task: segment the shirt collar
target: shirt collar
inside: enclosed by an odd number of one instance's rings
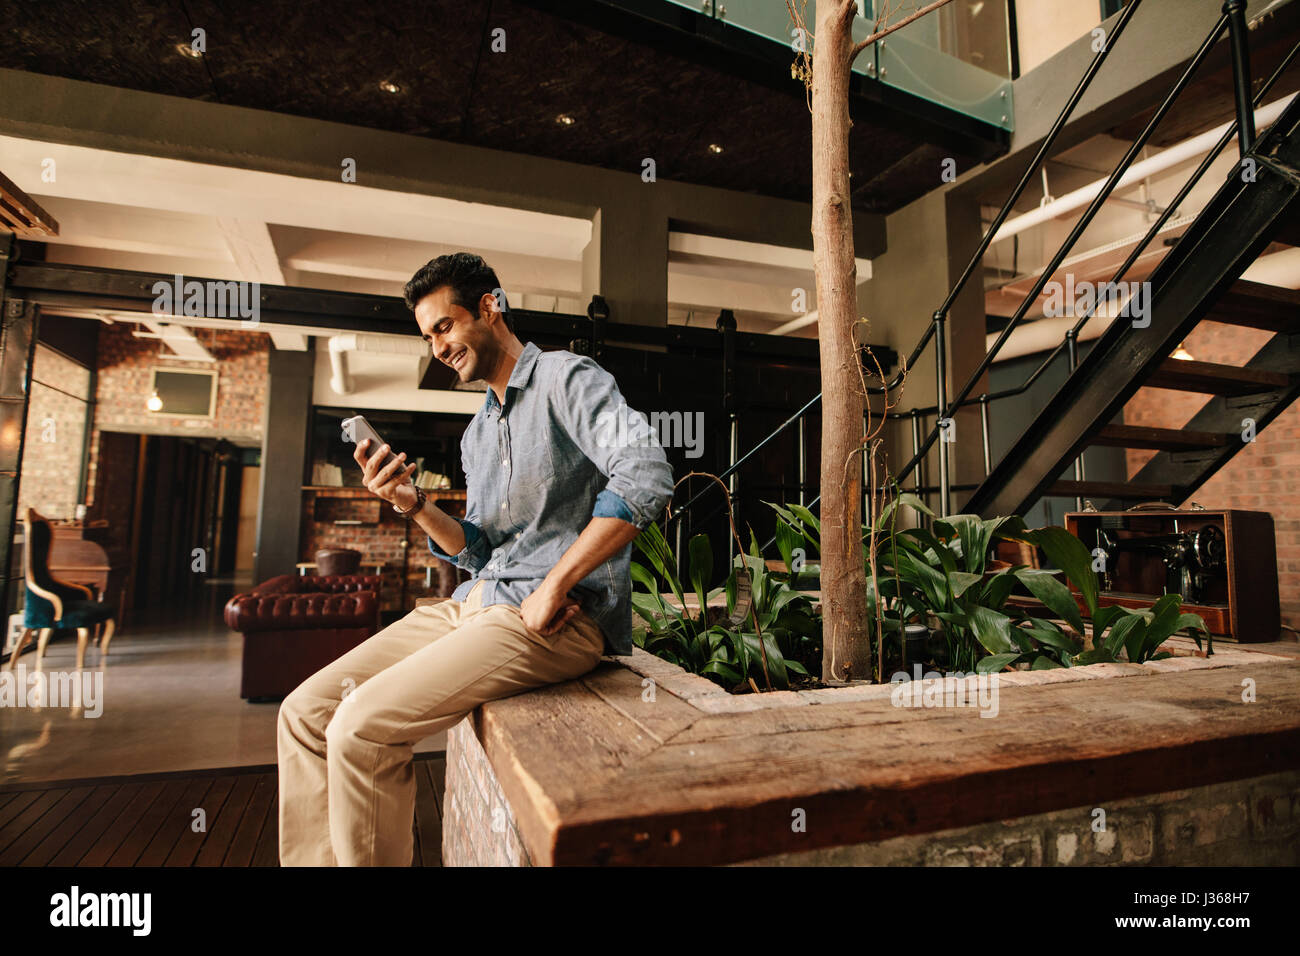
[[[538,356],[541,352],[540,348],[532,342],[528,342],[518,357],[507,384],[505,394],[508,402],[511,389],[521,390],[527,386],[531,378]],[[493,389],[488,386],[484,409],[490,412],[495,411],[499,414],[501,409]]]

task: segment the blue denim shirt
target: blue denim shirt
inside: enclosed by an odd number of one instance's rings
[[[641,414],[628,409],[613,377],[590,358],[561,350],[543,352],[530,341],[519,356],[507,384],[503,406],[489,387],[484,404],[467,427],[460,443],[467,487],[464,550],[453,556],[445,555],[429,538],[430,553],[473,573],[451,596],[462,601],[476,582],[483,580],[482,606],[505,603],[517,606],[538,587],[594,516],[616,516],[642,529],[660,516],[673,494],[672,468]],[[631,655],[630,543],[585,577],[569,593],[603,630],[606,654]],[[620,417],[641,424],[640,441],[636,427],[610,428]]]

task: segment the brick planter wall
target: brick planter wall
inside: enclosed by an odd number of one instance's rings
[[[532,862],[519,834],[513,812],[473,728],[474,715],[472,714],[447,730],[445,805],[442,826],[443,839],[442,856],[444,866],[532,866]]]
[[[1065,866],[1136,865],[1293,866],[1300,863],[1300,772],[1290,772],[1122,800],[1098,807],[1083,807],[921,835],[900,837],[873,843],[782,854],[737,864],[743,866]],[[1103,830],[1101,816],[1095,810],[1105,810]]]

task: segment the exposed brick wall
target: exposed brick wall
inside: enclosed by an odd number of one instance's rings
[[[520,835],[514,813],[500,786],[492,766],[475,733],[472,714],[448,729],[446,755],[446,795],[442,829],[442,858],[444,866],[533,866],[532,861]]]
[[[1105,830],[1095,829],[1100,820],[1089,806],[921,835],[898,837],[870,844],[849,845],[767,857],[739,864],[761,866],[1046,866],[1150,865],[1243,866],[1294,865],[1300,861],[1300,772],[1291,771],[1261,777],[1104,803]],[[450,799],[450,749],[448,755]]]
[[[18,504],[20,517],[30,506],[49,519],[73,518],[78,497],[87,403],[74,396],[88,396],[90,371],[49,348],[38,345],[33,368],[33,383],[26,430]]]
[[[99,335],[97,405],[92,437],[88,484],[92,496],[98,467],[99,435],[102,430],[133,431],[182,435],[239,438],[260,442],[267,390],[269,338],[265,333],[234,330],[197,331],[200,342],[215,356],[218,379],[215,415],[211,420],[153,415],[144,406],[150,391],[151,371],[155,366],[193,369],[207,366],[159,358],[159,340],[135,338],[131,333],[140,327],[127,323],[117,323],[102,329]]]
[[[1283,624],[1300,628],[1300,485],[1294,477],[1300,470],[1300,403],[1286,410],[1227,465],[1188,498],[1210,509],[1231,508],[1271,512],[1275,527],[1280,599]],[[1184,346],[1196,360],[1243,366],[1271,337],[1271,333],[1204,320],[1189,336]],[[1125,406],[1123,414],[1124,424],[1173,428],[1184,427],[1210,396],[1143,387]],[[1153,451],[1129,450],[1126,454],[1130,478],[1153,456]]]
[[[361,551],[365,562],[384,561],[381,603],[381,611],[408,610],[416,598],[436,594],[437,587],[427,592],[424,588],[425,567],[430,566],[437,568],[444,563],[429,553],[425,536],[418,526],[398,516],[391,507],[366,490],[338,488],[327,491],[304,491],[302,500],[300,561],[313,562],[316,550],[323,548],[349,548]],[[407,594],[405,606],[401,606],[401,571],[404,549],[407,553]],[[464,510],[455,502],[443,501],[438,505],[449,514],[462,515]],[[335,520],[360,519],[371,523],[378,516],[378,524],[336,525]]]

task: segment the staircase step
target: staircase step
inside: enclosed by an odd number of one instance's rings
[[[1102,446],[1173,451],[1188,451],[1222,447],[1235,437],[1214,432],[1127,425],[1107,425],[1089,440],[1090,446]]]
[[[1300,333],[1300,290],[1287,289],[1239,279],[1218,300],[1204,317],[1209,320],[1278,333]]]
[[[1144,500],[1161,500],[1170,501],[1175,495],[1173,485],[1123,482],[1062,480],[1053,483],[1047,492],[1049,496],[1064,497],[1087,497],[1101,499]]]
[[[1225,396],[1237,396],[1271,391],[1289,386],[1289,377],[1286,373],[1264,371],[1208,362],[1171,359],[1164,360],[1153,374],[1144,382],[1145,386]]]

